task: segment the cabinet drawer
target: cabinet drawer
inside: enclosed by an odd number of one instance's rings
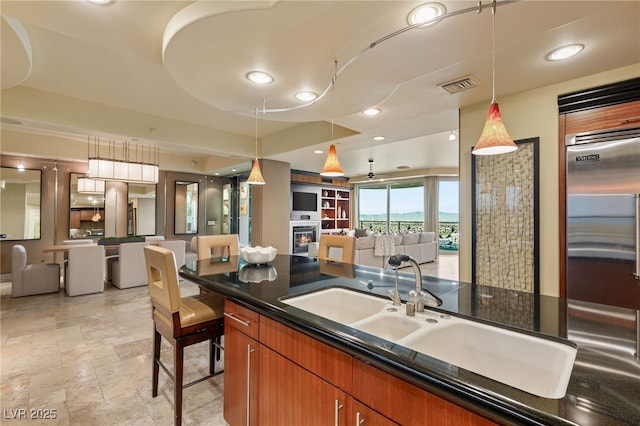
[[[345,353],[296,330],[263,316],[260,325],[260,339],[261,343],[286,357],[297,364],[347,393],[351,392],[352,357]]]
[[[260,315],[250,309],[244,307],[233,302],[228,299],[225,299],[225,324],[236,329],[245,334],[257,340],[259,336],[259,329]]]

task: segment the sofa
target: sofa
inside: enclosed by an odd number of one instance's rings
[[[354,263],[367,266],[384,267],[390,254],[406,254],[416,259],[418,263],[434,262],[437,258],[438,248],[438,242],[435,237],[435,232],[421,232],[419,233],[411,233],[377,236],[373,235],[369,236],[356,238],[355,257]]]

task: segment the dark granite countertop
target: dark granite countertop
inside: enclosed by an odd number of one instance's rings
[[[582,425],[640,425],[640,365],[633,356],[635,329],[630,320],[632,312],[626,310],[507,290],[424,276],[423,286],[441,299],[444,304],[435,310],[552,339],[565,338],[578,344],[578,351],[566,396],[559,399],[542,398],[492,380],[368,334],[298,309],[281,302],[281,298],[334,286],[343,287],[383,296],[395,283],[395,271],[363,266],[320,261],[302,256],[279,255],[269,265],[257,267],[248,265],[236,257],[198,261],[183,265],[179,274],[186,278],[349,353],[407,381],[493,420],[507,424]],[[412,273],[401,272],[399,282],[402,300],[415,285]]]

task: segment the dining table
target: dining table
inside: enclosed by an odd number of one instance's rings
[[[423,287],[443,301],[440,306],[428,309],[443,315],[450,315],[553,340],[567,340],[569,336],[589,336],[588,340],[580,341],[566,393],[562,398],[540,397],[428,356],[350,327],[288,305],[285,300],[294,296],[336,287],[386,298],[388,290],[394,288],[397,274],[399,292],[404,303],[409,291],[416,287],[413,273],[397,270],[327,261],[300,255],[278,254],[273,261],[263,265],[251,265],[236,256],[191,261],[179,268],[179,275],[200,286],[203,290],[216,292],[233,301],[373,364],[419,387],[446,395],[458,404],[501,424],[592,425],[609,424],[613,425],[640,424],[640,364],[617,353],[608,343],[613,335],[618,343],[632,340],[632,331],[613,326],[601,318],[571,308],[572,300],[427,276],[421,276]],[[595,308],[606,310],[602,305]]]

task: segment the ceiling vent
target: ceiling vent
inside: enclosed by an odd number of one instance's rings
[[[458,93],[478,86],[478,83],[473,76],[467,76],[437,85],[442,89],[451,94]]]

